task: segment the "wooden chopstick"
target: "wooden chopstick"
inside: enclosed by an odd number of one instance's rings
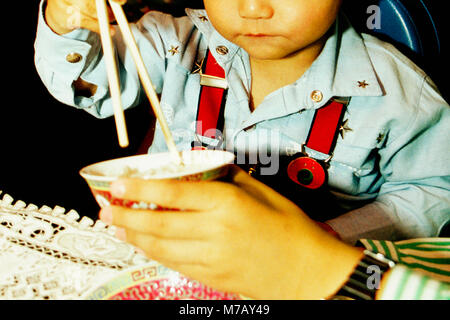
[[[100,34],[107,72],[110,91],[113,107],[116,127],[118,136],[119,144],[123,148],[127,147],[129,143],[123,108],[122,109],[122,104],[119,79],[115,56],[114,46],[111,37],[106,0],[96,0],[96,6],[100,30]]]
[[[127,48],[129,49],[136,66],[138,73],[147,96],[150,102],[156,117],[159,122],[162,131],[168,148],[177,164],[181,165],[183,164],[181,156],[177,149],[160,104],[160,102],[150,78],[132,32],[125,14],[121,5],[113,0],[109,0],[109,3],[115,17],[117,23],[125,41]]]

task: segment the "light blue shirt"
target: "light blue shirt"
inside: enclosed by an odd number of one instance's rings
[[[328,185],[348,212],[327,222],[348,242],[352,243],[361,238],[396,240],[400,239],[437,236],[450,217],[450,144],[450,108],[426,74],[391,45],[365,34],[358,34],[349,24],[344,16],[340,16],[321,54],[303,76],[295,82],[268,95],[253,113],[249,107],[251,80],[249,57],[245,51],[222,37],[211,25],[204,10],[188,10],[185,17],[177,18],[157,12],[150,12],[132,27],[135,36],[157,92],[161,94],[161,104],[179,150],[191,149],[191,141],[197,140],[194,131],[200,86],[200,74],[192,72],[196,63],[203,58],[208,48],[225,71],[229,87],[225,110],[224,138],[227,150],[242,151],[270,150],[274,153],[291,154],[299,151],[307,136],[315,109],[323,106],[332,97],[352,97],[344,118],[350,130],[344,131],[344,137],[339,137],[330,163]],[[42,5],[35,46],[36,50],[35,63],[42,80],[55,98],[64,103],[84,110],[100,118],[111,116],[113,112],[98,35],[80,28],[62,36],[53,33],[43,20]],[[123,104],[127,107],[135,106],[144,96],[133,61],[117,31],[114,37],[120,68]],[[72,84],[79,77],[98,86],[96,93],[90,98],[75,96]],[[161,131],[157,125],[154,141],[148,152],[159,152],[167,150]],[[67,62],[66,55],[77,52],[83,58],[77,63]],[[312,157],[323,158],[328,156],[307,149]],[[322,99],[312,99],[312,92],[320,92]],[[218,47],[227,47],[226,55],[218,52]],[[206,142],[215,142],[203,137],[197,137]]]

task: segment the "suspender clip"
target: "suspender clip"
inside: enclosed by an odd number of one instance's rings
[[[200,85],[205,86],[219,88],[225,90],[228,88],[228,83],[226,79],[218,77],[205,74],[204,75],[201,71],[200,74]]]

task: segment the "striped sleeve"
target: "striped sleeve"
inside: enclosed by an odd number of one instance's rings
[[[373,252],[380,253],[392,260],[410,268],[415,271],[418,271],[429,277],[450,284],[450,238],[423,238],[421,239],[414,239],[395,242],[380,240],[360,240],[360,243],[367,249]]]
[[[403,265],[399,264],[392,269],[381,294],[377,299],[384,300],[450,300],[450,284],[433,279],[420,272],[415,271]]]

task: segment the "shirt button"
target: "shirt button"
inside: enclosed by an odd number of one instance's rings
[[[221,55],[225,55],[228,54],[229,51],[227,47],[225,46],[219,46],[217,47],[216,48],[216,52]]]
[[[318,102],[317,103],[322,101],[323,97],[323,93],[319,90],[314,90],[311,94],[311,98],[314,102]]]
[[[81,61],[82,60],[82,56],[78,53],[70,53],[66,56],[66,60],[70,63],[77,63]]]

